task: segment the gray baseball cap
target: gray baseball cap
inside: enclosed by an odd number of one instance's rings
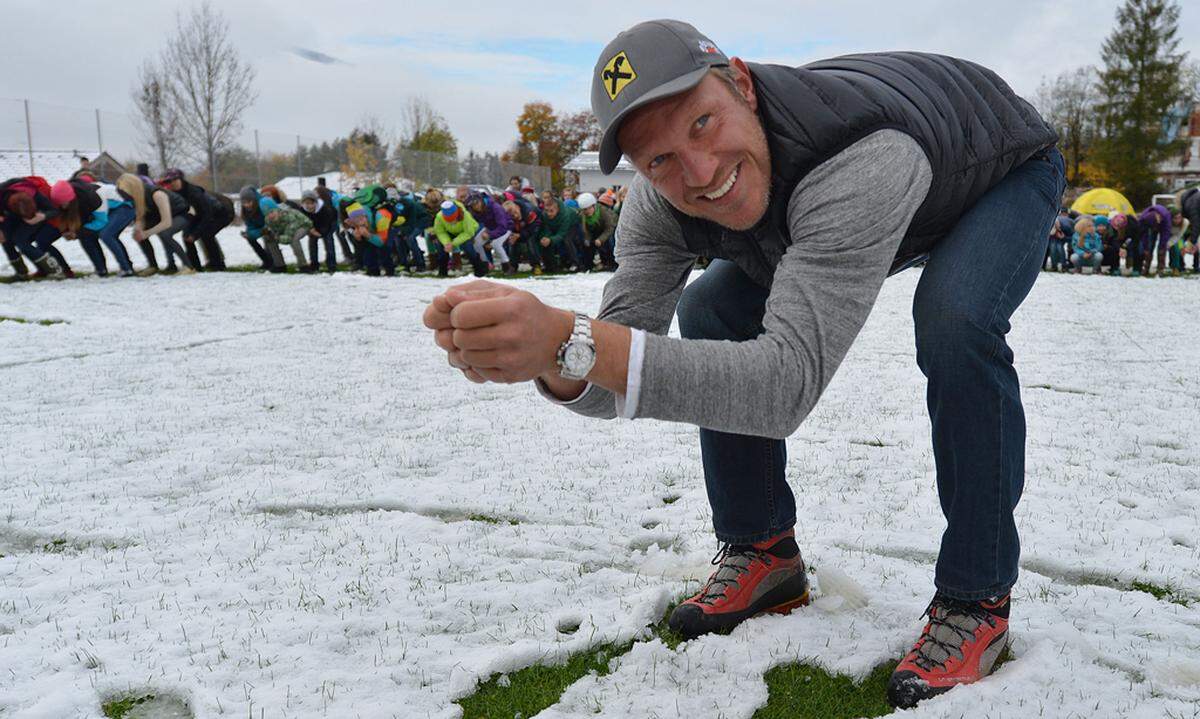
[[[664,19],[642,22],[621,33],[604,48],[595,65],[591,91],[591,106],[603,133],[600,145],[600,168],[606,174],[612,173],[623,153],[616,140],[622,120],[632,111],[656,100],[687,91],[698,85],[710,68],[729,65],[729,60],[712,41],[690,24],[675,20]]]

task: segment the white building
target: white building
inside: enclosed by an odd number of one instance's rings
[[[580,153],[564,166],[564,170],[575,172],[578,179],[576,185],[580,191],[593,192],[598,188],[616,186],[629,186],[637,172],[624,156],[610,175],[603,174],[600,170],[599,153],[595,151],[585,151]]]
[[[1174,138],[1187,141],[1180,155],[1164,162],[1159,165],[1159,180],[1168,192],[1175,192],[1188,186],[1200,183],[1200,103],[1192,108],[1191,113],[1178,115],[1177,133]]]

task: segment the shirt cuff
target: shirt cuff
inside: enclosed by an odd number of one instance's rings
[[[640,387],[645,350],[645,331],[637,329],[631,329],[631,333],[625,395],[615,395],[616,414],[623,419],[632,419],[636,416],[640,394]]]
[[[562,406],[569,406],[582,401],[592,390],[594,385],[589,382],[578,396],[573,399],[567,400],[563,400],[554,395],[540,378],[534,378],[534,385],[541,396],[554,404]]]

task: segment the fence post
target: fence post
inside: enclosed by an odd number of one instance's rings
[[[262,187],[262,176],[259,141],[259,132],[256,128],[254,131],[255,154],[256,172],[256,183],[258,187]]]
[[[299,186],[302,194],[304,190],[304,185],[301,158],[301,143],[300,136],[296,135],[296,161]]]
[[[104,146],[101,122],[100,110],[96,107],[95,112],[96,127],[98,143],[98,149],[101,153],[104,152]]]
[[[29,100],[23,100],[27,134],[27,149],[31,175],[36,174],[35,169],[32,144],[32,137],[29,104]]]

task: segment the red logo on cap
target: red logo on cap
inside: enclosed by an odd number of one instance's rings
[[[720,51],[713,43],[707,40],[699,40],[698,43],[700,50],[705,53],[712,54],[718,54]]]

